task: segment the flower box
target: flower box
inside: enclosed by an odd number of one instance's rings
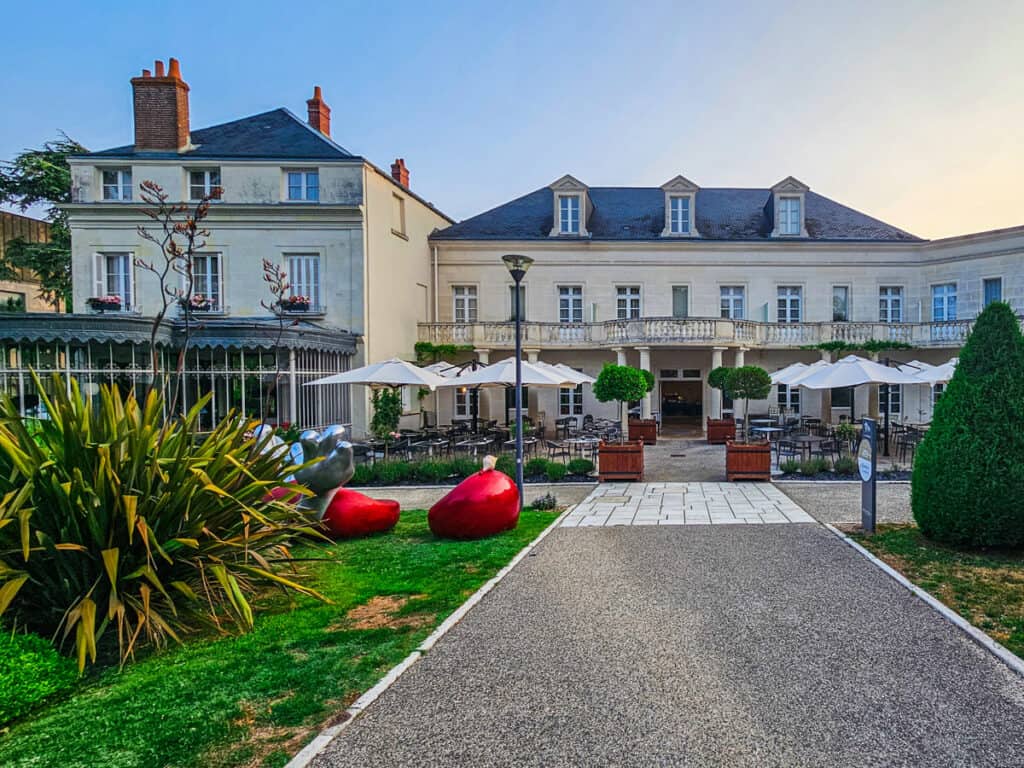
[[[120,312],[122,307],[122,302],[119,296],[108,296],[99,297],[91,297],[86,300],[87,305],[93,310],[101,313],[105,311]]]
[[[771,447],[769,442],[765,441],[746,443],[739,443],[729,440],[726,444],[726,469],[727,481],[731,482],[737,480],[758,480],[769,481],[771,477]]]
[[[628,423],[628,436],[631,441],[642,440],[645,445],[655,445],[657,441],[657,421],[654,419],[630,419]]]
[[[643,479],[644,463],[644,445],[642,441],[614,443],[600,442],[598,450],[598,478],[601,483],[610,480],[628,480],[639,481]]]
[[[736,434],[736,424],[734,419],[714,419],[708,416],[707,421],[707,442],[710,444],[724,444],[730,440],[735,440]]]
[[[180,297],[179,304],[182,309],[186,311],[199,312],[208,312],[212,310],[214,305],[213,301],[200,294],[195,294],[188,300]]]
[[[311,303],[309,297],[299,296],[293,296],[279,300],[279,305],[284,312],[306,312],[310,310]]]

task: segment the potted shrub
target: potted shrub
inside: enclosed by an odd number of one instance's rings
[[[604,366],[593,386],[594,396],[601,402],[619,402],[624,437],[628,433],[629,424],[628,415],[628,403],[642,398],[647,392],[647,382],[640,370],[632,367],[609,364]],[[601,443],[598,450],[599,480],[603,481],[612,479],[633,480],[641,480],[643,475],[643,440],[634,442],[628,441],[619,444]]]
[[[712,444],[724,444],[729,440],[735,440],[736,432],[735,418],[720,418],[720,414],[714,416],[708,415],[707,420],[707,443]],[[708,377],[708,385],[712,388],[720,391],[723,397],[727,394],[726,390],[727,380],[732,369],[721,366],[712,370]]]
[[[628,436],[631,441],[641,440],[646,445],[655,445],[657,441],[657,420],[652,418],[629,418],[628,423]],[[645,396],[653,390],[655,381],[653,375],[650,371],[639,369],[644,380],[645,390]]]
[[[120,296],[110,295],[105,296],[88,298],[86,301],[87,305],[93,310],[100,313],[107,311],[112,311],[116,312],[121,310],[122,302]]]
[[[726,472],[728,481],[741,479],[770,480],[771,450],[768,440],[749,443],[730,440],[726,442]],[[749,413],[749,399],[759,400],[767,398],[771,391],[771,380],[769,374],[763,369],[757,366],[743,366],[729,371],[725,381],[726,385],[725,390],[733,400],[742,400],[744,404],[744,413]]]

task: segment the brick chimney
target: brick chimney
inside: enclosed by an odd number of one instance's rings
[[[166,74],[163,61],[155,61],[155,73],[143,69],[141,77],[132,78],[134,112],[135,144],[136,151],[148,150],[181,152],[190,146],[188,85],[182,80],[178,60],[170,57]]]
[[[323,101],[321,87],[315,85],[313,98],[307,100],[308,112],[308,124],[316,130],[330,138],[330,115],[331,111],[327,104]]]
[[[404,187],[409,188],[409,171],[403,158],[397,158],[391,166],[391,177]]]

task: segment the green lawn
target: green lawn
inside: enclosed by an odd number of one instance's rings
[[[961,551],[927,541],[914,525],[882,525],[874,536],[853,535],[857,541],[913,582],[923,588],[1020,657],[1024,658],[1024,552]]]
[[[139,661],[120,672],[113,668],[82,684],[70,698],[50,705],[12,726],[0,741],[0,766],[109,766],[281,766],[323,726],[419,644],[428,633],[554,519],[556,513],[525,510],[517,530],[477,542],[440,541],[430,534],[423,511],[404,512],[395,532],[296,555],[327,557],[327,561],[302,563],[314,575],[313,585],[334,602],[330,606],[305,598],[287,603],[279,596],[269,600],[268,609],[258,617],[255,631],[245,636],[193,641]],[[356,606],[366,606],[351,617],[346,616]],[[389,602],[376,596],[398,596]]]

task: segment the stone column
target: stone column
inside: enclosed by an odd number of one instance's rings
[[[823,426],[831,424],[831,410],[832,406],[831,393],[830,389],[820,390],[820,414]],[[827,350],[820,350],[821,360],[831,364],[831,352]]]
[[[617,358],[616,360],[616,364],[621,366],[626,365],[626,353],[625,348],[621,347],[615,347],[611,350],[616,353]]]
[[[745,366],[745,354],[748,348],[742,347],[738,347],[735,351],[735,358],[734,367],[738,368]],[[747,413],[739,413],[742,407],[742,403],[739,401],[734,401],[733,406],[733,419],[742,418],[746,420]]]
[[[540,391],[535,387],[528,391],[528,397],[527,401],[523,403],[524,409],[524,415],[536,419],[539,413],[539,401]],[[540,349],[536,348],[524,348],[524,351],[527,355],[527,362],[534,364],[538,362],[539,358]]]
[[[491,388],[485,387],[481,387],[478,391],[478,418],[482,421],[486,421],[491,418],[492,400]],[[479,362],[485,365],[489,364],[489,355],[490,349],[473,349]],[[504,415],[500,421],[504,422]],[[502,396],[502,404],[504,400]]]
[[[635,347],[639,353],[640,368],[645,371],[651,372],[650,348],[645,346]],[[641,418],[646,419],[651,418],[651,394],[649,391],[643,398],[641,402]]]
[[[713,419],[722,419],[722,391],[711,387],[710,398],[710,414]],[[728,348],[716,346],[712,348],[712,356],[711,371],[723,365],[723,352]],[[706,419],[704,423],[706,429]]]

